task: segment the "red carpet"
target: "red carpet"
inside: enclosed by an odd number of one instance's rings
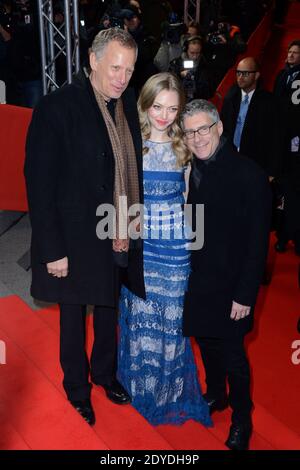
[[[253,364],[254,386],[254,399],[289,427],[300,434],[299,410],[299,379],[300,365],[294,365],[291,358],[293,352],[292,345],[293,341],[300,339],[300,335],[297,332],[297,322],[300,315],[300,291],[297,286],[298,268],[299,260],[292,251],[283,255],[276,255],[275,270],[270,288],[262,290],[258,304],[256,329],[248,338],[250,356]]]
[[[0,299],[0,338],[6,343],[7,355],[7,364],[1,366],[1,379],[0,402],[2,406],[2,418],[16,430],[24,439],[29,447],[35,449],[107,449],[167,449],[171,448],[165,440],[153,430],[151,426],[131,407],[118,407],[107,400],[102,390],[93,390],[93,401],[98,418],[95,428],[90,428],[67,402],[61,385],[62,375],[59,364],[58,349],[59,345],[58,326],[58,317],[56,309],[51,309],[48,314],[48,320],[50,317],[54,328],[48,326],[42,315],[33,311],[16,296]],[[127,425],[130,418],[130,433]],[[10,449],[9,445],[2,448]]]
[[[1,436],[0,443],[2,449],[87,449],[108,449],[105,444],[73,410],[68,404],[62,395],[49,380],[45,373],[33,364],[29,357],[26,350],[0,328],[0,337],[6,343],[7,353],[7,365],[1,365],[0,407],[1,411]],[[14,327],[20,329],[20,325],[12,315],[11,322]],[[44,336],[43,331],[40,330],[40,341]],[[10,314],[10,309],[6,307],[6,315]],[[15,307],[19,309],[18,302],[13,302]],[[27,324],[31,322],[23,318],[23,322]],[[36,349],[36,356],[41,349]],[[3,322],[1,314],[1,327]],[[13,296],[9,299],[14,300]]]
[[[293,351],[291,347],[293,341],[300,340],[300,336],[296,330],[297,321],[300,316],[300,296],[297,287],[297,272],[299,260],[295,256],[291,246],[289,252],[283,255],[277,255],[275,263],[275,275],[272,281],[271,290],[267,289],[265,293],[261,293],[257,311],[259,319],[257,329],[249,339],[249,351],[252,361],[255,379],[254,396],[269,412],[273,413],[283,422],[300,434],[299,405],[299,378],[300,366],[293,365],[291,358]],[[284,65],[284,61],[286,57],[288,44],[294,39],[300,39],[300,2],[295,2],[290,4],[284,27],[275,28],[265,52],[262,71],[262,75],[266,86],[272,90],[276,74]],[[272,387],[275,383],[274,370],[276,370],[277,380],[277,388]],[[269,391],[265,394],[259,394],[260,389]],[[282,401],[279,400],[278,394],[282,394]],[[263,344],[260,336],[263,330]]]
[[[58,357],[58,314],[57,307],[34,312],[15,295],[0,299],[0,339],[6,343],[7,363],[0,366],[1,381],[0,392],[0,420],[1,428],[0,449],[166,449],[192,450],[225,449],[224,443],[230,421],[229,410],[214,416],[214,428],[206,429],[199,424],[191,421],[182,426],[166,426],[152,427],[130,406],[121,407],[108,402],[102,389],[94,387],[92,397],[97,417],[95,428],[90,428],[67,402],[61,384],[62,377]],[[293,365],[291,361],[291,344],[297,337],[296,325],[300,312],[300,292],[297,285],[297,270],[299,261],[291,246],[288,253],[279,256],[271,250],[270,262],[274,264],[272,284],[261,289],[257,311],[257,327],[249,337],[248,347],[253,373],[255,411],[253,417],[255,430],[251,444],[251,449],[300,449],[299,365]],[[92,342],[91,317],[88,317],[88,344]],[[202,382],[203,373],[198,351],[195,349]]]

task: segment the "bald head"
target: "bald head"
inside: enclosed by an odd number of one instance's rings
[[[255,58],[253,57],[246,57],[240,61],[238,65],[238,69],[241,65],[241,67],[245,67],[249,70],[254,70],[259,71],[259,65]]]
[[[259,70],[259,66],[256,60],[252,57],[246,57],[239,62],[236,70],[237,82],[238,86],[244,91],[248,93],[255,89],[257,85],[257,81],[260,75]]]

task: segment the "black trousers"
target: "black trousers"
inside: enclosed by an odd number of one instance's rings
[[[209,398],[219,398],[226,393],[226,383],[228,380],[229,390],[229,403],[232,409],[232,422],[240,424],[247,423],[252,419],[250,415],[253,404],[250,395],[250,370],[248,361],[244,347],[244,338],[205,338],[197,337],[196,340],[199,345],[206,374],[207,394]]]
[[[94,340],[90,362],[87,356],[86,349],[86,306],[76,305],[60,304],[60,360],[64,375],[63,385],[69,400],[83,400],[90,397],[91,384],[89,380],[90,373],[92,381],[97,384],[109,384],[115,377],[117,365],[117,312],[114,308],[99,306],[95,306],[93,316]]]

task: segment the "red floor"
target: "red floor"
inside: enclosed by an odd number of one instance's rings
[[[206,429],[199,424],[191,421],[180,427],[167,426],[151,427],[130,405],[122,407],[113,404],[107,400],[102,389],[93,389],[92,397],[98,421],[93,429],[88,426],[66,401],[61,384],[62,376],[58,359],[59,336],[58,312],[56,308],[34,312],[15,295],[0,299],[0,338],[6,345],[6,363],[0,366],[1,381],[0,394],[0,449],[169,449],[188,450],[225,449],[224,444],[230,421],[229,411],[214,415],[214,428]],[[251,449],[300,449],[300,404],[299,400],[300,378],[300,365],[294,365],[291,360],[293,340],[300,339],[296,326],[300,313],[300,291],[297,285],[297,272],[299,261],[291,246],[286,254],[277,254],[271,249],[270,262],[274,266],[271,286],[261,288],[258,304],[256,328],[248,338],[248,350],[252,366],[254,403],[255,407],[253,418],[255,431],[251,443]],[[88,318],[89,345],[92,339],[91,322]],[[203,373],[197,349],[196,354],[202,381]]]

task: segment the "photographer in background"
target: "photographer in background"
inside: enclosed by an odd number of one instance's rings
[[[213,96],[214,90],[211,86],[211,79],[210,81],[208,66],[205,58],[202,53],[203,45],[203,39],[199,36],[192,36],[186,40],[183,46],[183,51],[181,55],[172,61],[169,68],[169,72],[173,73],[181,79],[187,100],[189,101],[196,98],[208,99]]]
[[[245,52],[247,48],[247,45],[244,41],[239,27],[230,23],[224,18],[211,26],[211,29],[206,38],[205,50],[204,52],[207,59],[211,65],[215,88],[217,87],[230,67],[234,65],[237,55]]]
[[[212,24],[216,23],[217,19],[221,16],[222,12],[222,5],[224,0],[200,0],[200,16],[201,30],[201,34],[206,36],[206,35],[211,29]]]
[[[42,96],[41,62],[40,57],[40,45],[38,24],[37,15],[37,3],[33,0],[15,0],[13,3],[12,15],[13,19],[13,33],[9,55],[10,66],[16,78],[19,96],[16,104],[27,107],[34,107]]]
[[[144,25],[147,31],[151,32],[151,34],[155,37],[157,41],[161,42],[161,33],[162,35],[161,25],[165,22],[167,22],[172,11],[172,7],[169,1],[165,0],[140,0],[139,2],[142,12]]]
[[[138,54],[134,72],[130,84],[135,90],[137,97],[140,90],[149,77],[157,73],[158,69],[154,64],[154,58],[159,48],[159,43],[154,36],[145,30],[140,10],[133,5],[127,4],[124,9],[121,9],[118,15],[124,22],[124,29],[128,31],[135,41],[138,47]]]
[[[268,0],[222,0],[222,15],[228,17],[233,24],[238,24],[241,30],[242,38],[243,36],[244,41],[247,41],[254,30],[270,5],[275,2]]]
[[[182,35],[186,34],[187,28],[185,24],[179,21],[176,13],[171,13],[169,19],[170,21],[162,23],[162,39],[161,44],[157,53],[154,59],[154,64],[160,72],[168,72],[171,62],[178,57],[179,57],[182,51],[182,45],[181,41]]]

